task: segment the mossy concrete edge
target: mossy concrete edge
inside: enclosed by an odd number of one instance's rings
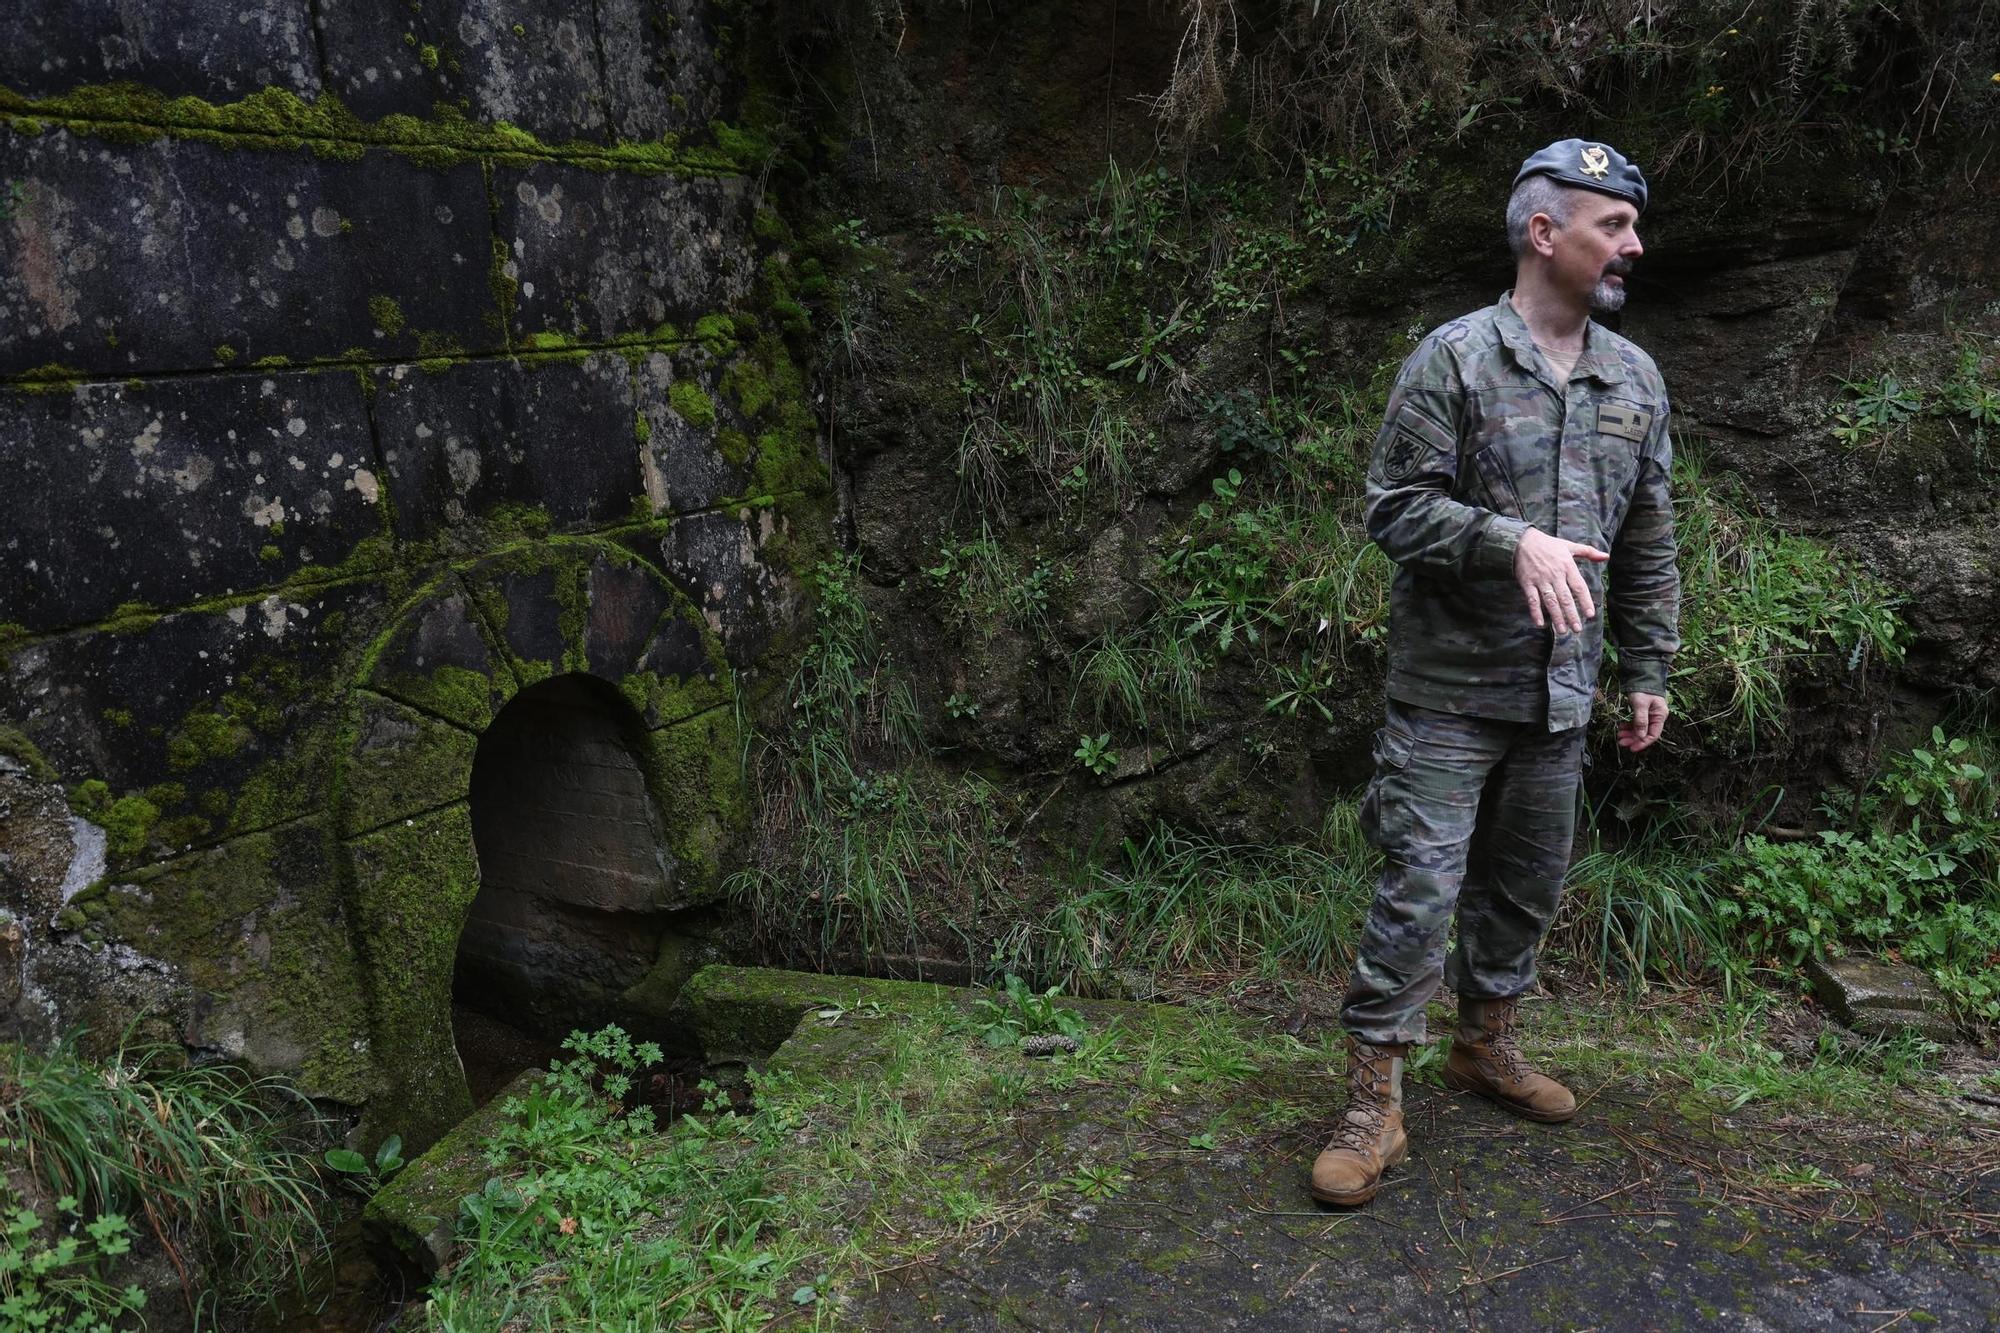
[[[493,1171],[486,1159],[483,1142],[500,1128],[507,1101],[525,1095],[544,1072],[533,1068],[522,1073],[486,1103],[449,1130],[434,1146],[403,1168],[368,1203],[363,1212],[363,1227],[370,1240],[394,1249],[426,1273],[433,1273],[449,1261],[455,1245],[455,1223],[462,1198],[479,1190]]]

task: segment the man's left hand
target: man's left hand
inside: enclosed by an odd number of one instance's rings
[[[1668,714],[1668,701],[1664,696],[1635,692],[1629,695],[1631,718],[1620,725],[1617,740],[1618,745],[1636,753],[1649,747],[1660,737]]]

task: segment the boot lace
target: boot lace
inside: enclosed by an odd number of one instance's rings
[[[1388,1080],[1391,1056],[1378,1048],[1361,1045],[1355,1048],[1352,1067],[1349,1072],[1349,1091],[1347,1108],[1330,1146],[1361,1151],[1371,1149],[1379,1140],[1386,1118],[1385,1097],[1382,1085]]]
[[[1503,1075],[1512,1080],[1518,1080],[1533,1071],[1514,1038],[1512,1028],[1515,1011],[1512,1005],[1492,1005],[1486,1011],[1486,1027],[1483,1044],[1485,1051],[1497,1066]]]

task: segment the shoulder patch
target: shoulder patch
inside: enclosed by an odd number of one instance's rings
[[[1423,471],[1442,471],[1448,475],[1456,471],[1450,464],[1456,453],[1456,443],[1451,433],[1412,405],[1406,403],[1395,415],[1390,439],[1385,449],[1382,462],[1384,480],[1398,485]]]
[[[1394,483],[1406,481],[1419,470],[1429,449],[1426,443],[1408,431],[1398,429],[1394,434],[1385,454],[1383,466],[1385,480]]]

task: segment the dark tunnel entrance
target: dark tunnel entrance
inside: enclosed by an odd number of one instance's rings
[[[613,688],[589,676],[565,675],[531,686],[506,705],[479,740],[471,780],[471,821],[482,881],[460,938],[454,971],[454,1021],[461,1060],[475,1101],[483,1101],[521,1069],[546,1063],[568,1031],[614,1021],[622,993],[651,969],[658,951],[675,874],[641,764],[637,717]]]

